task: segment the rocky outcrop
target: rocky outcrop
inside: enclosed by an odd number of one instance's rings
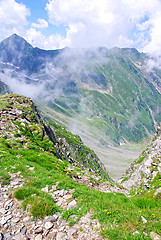
[[[134,163],[132,164],[119,181],[120,184],[129,190],[134,189],[137,191],[143,192],[152,189],[160,188],[158,183],[157,185],[157,180],[159,184],[159,179],[161,174],[161,126],[157,128],[156,133],[152,141],[148,147]],[[155,187],[154,185],[155,182]]]

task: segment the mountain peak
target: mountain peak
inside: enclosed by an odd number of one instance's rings
[[[12,47],[19,49],[19,50],[25,47],[32,47],[25,39],[16,34],[14,34],[10,36],[1,42],[2,45],[4,46],[8,46],[10,48],[14,48]]]

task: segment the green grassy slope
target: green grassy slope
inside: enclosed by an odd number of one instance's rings
[[[98,219],[101,225],[101,233],[104,238],[113,240],[118,239],[134,239],[150,239],[150,232],[153,231],[160,234],[161,224],[161,216],[158,210],[160,206],[160,200],[156,197],[155,199],[150,193],[140,197],[134,197],[128,198],[122,194],[114,193],[105,193],[91,189],[85,185],[75,182],[71,176],[70,167],[74,167],[64,159],[60,160],[55,155],[55,149],[46,135],[44,135],[42,126],[37,121],[29,99],[15,95],[7,95],[0,98],[1,123],[0,148],[0,181],[2,185],[8,184],[10,180],[8,172],[12,173],[20,171],[24,179],[22,188],[16,190],[14,194],[15,197],[22,200],[22,205],[24,209],[29,208],[33,217],[43,217],[54,213],[60,211],[63,217],[68,220],[71,225],[78,221],[82,215],[86,214],[89,210],[93,210],[93,217]],[[54,201],[49,194],[42,192],[41,189],[49,184],[49,188],[57,182],[59,182],[57,189],[74,189],[73,197],[77,202],[77,207],[72,210],[64,210],[56,206]],[[75,166],[73,174],[78,175],[78,171],[81,176],[89,176],[93,182],[97,181],[91,177],[94,175]],[[148,219],[146,224],[142,224],[141,215]],[[99,178],[96,184],[105,180]],[[34,167],[34,170],[30,171],[29,167]],[[133,233],[138,231],[139,235]],[[60,129],[58,131],[60,135]]]

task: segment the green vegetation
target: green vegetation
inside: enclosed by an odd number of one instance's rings
[[[103,237],[111,240],[120,239],[150,239],[149,233],[153,231],[160,234],[159,229],[161,229],[161,215],[158,210],[160,206],[160,201],[159,197],[153,198],[154,189],[140,197],[136,196],[128,198],[123,194],[115,193],[105,193],[91,189],[85,185],[75,182],[72,177],[71,172],[67,169],[69,166],[74,169],[73,173],[76,174],[79,172],[81,176],[88,175],[93,182],[92,174],[79,168],[79,166],[73,166],[63,159],[58,159],[55,154],[55,149],[52,143],[43,132],[43,127],[37,123],[35,117],[30,111],[30,101],[25,110],[26,116],[30,121],[30,125],[18,120],[13,121],[13,127],[10,129],[9,125],[6,126],[8,133],[12,133],[12,139],[5,136],[0,138],[0,182],[3,184],[8,184],[10,180],[8,173],[15,173],[20,171],[23,178],[23,187],[15,190],[14,195],[17,199],[22,200],[23,210],[28,209],[34,218],[53,214],[59,210],[71,226],[80,219],[80,217],[90,211],[93,211],[93,218],[97,218],[101,225],[101,233]],[[67,190],[74,189],[73,197],[77,202],[77,207],[72,210],[65,210],[57,207],[52,197],[48,193],[44,193],[41,189],[48,185],[50,190],[58,181],[57,189],[63,189]],[[71,145],[75,150],[75,146],[79,147],[82,144],[80,138],[68,132],[59,125],[52,123],[57,137],[64,137]],[[159,176],[157,175],[152,184],[158,187],[159,181]],[[143,225],[141,216],[147,219],[147,223]],[[8,108],[3,102],[3,108],[1,103],[1,109]],[[97,184],[105,180],[100,178],[97,182]],[[26,98],[21,99],[26,104]],[[18,100],[18,96],[12,95]],[[139,235],[133,233],[138,231]]]
[[[126,198],[123,194],[103,193],[89,188],[85,185],[82,185],[74,182],[70,175],[66,175],[66,168],[69,164],[65,161],[62,162],[51,153],[39,150],[35,151],[35,150],[21,148],[9,147],[5,139],[0,138],[0,150],[5,152],[1,158],[0,165],[1,173],[12,172],[10,173],[21,171],[24,180],[23,187],[19,189],[17,189],[14,195],[17,199],[23,200],[22,206],[25,210],[27,206],[30,206],[30,211],[33,217],[41,217],[55,213],[57,211],[61,211],[65,219],[67,219],[71,225],[78,221],[82,215],[86,214],[88,211],[93,210],[94,214],[93,217],[98,219],[101,224],[102,228],[101,232],[103,236],[113,240],[114,239],[139,239],[132,234],[136,231],[139,231],[140,235],[139,234],[140,239],[149,239],[149,235],[150,231],[154,231],[158,233],[161,226],[160,212],[157,210],[160,206],[160,201],[157,197],[155,200],[152,196],[147,195],[140,197],[136,197]],[[58,209],[55,205],[55,203],[51,196],[41,191],[41,189],[49,184],[49,188],[57,182],[59,182],[58,189],[74,189],[73,197],[78,203],[77,207],[73,210],[66,210]],[[142,224],[141,216],[144,216],[148,220],[147,224]],[[77,215],[77,219],[73,220],[72,215]],[[32,172],[28,166],[35,168]],[[148,236],[144,235],[143,232],[148,234]]]

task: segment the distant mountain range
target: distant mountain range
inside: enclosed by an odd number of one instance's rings
[[[109,49],[101,47],[94,49],[73,49],[67,48],[59,50],[44,50],[32,47],[27,41],[15,34],[0,43],[0,92],[10,91],[13,92],[18,88],[17,93],[23,94],[20,89],[24,88],[28,89],[27,96],[35,88],[35,100],[45,115],[64,123],[72,132],[80,135],[87,145],[94,144],[98,147],[108,147],[112,145],[118,146],[130,142],[140,142],[150,136],[155,132],[155,128],[161,121],[161,71],[155,68],[150,71],[146,71],[147,67],[148,56],[143,53],[139,53],[136,49],[124,48],[115,48]]]

